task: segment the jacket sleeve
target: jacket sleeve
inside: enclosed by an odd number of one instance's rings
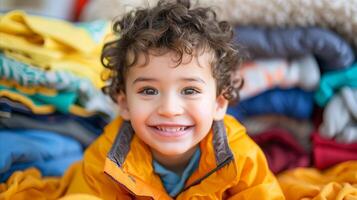
[[[131,199],[130,194],[122,188],[121,188],[120,184],[110,178],[104,171],[104,167],[105,159],[110,148],[112,144],[109,138],[105,135],[101,135],[85,152],[83,161],[76,169],[74,176],[71,181],[67,190],[67,194],[76,194],[81,193],[93,195],[99,197],[103,199]]]
[[[238,166],[238,177],[237,184],[231,188],[230,188],[228,192],[230,197],[227,199],[234,200],[259,199],[260,200],[281,200],[285,199],[284,195],[277,180],[268,167],[266,159],[262,151],[251,139],[246,136],[247,140],[241,149],[246,149],[247,155],[241,154],[241,156],[236,156],[236,162]]]

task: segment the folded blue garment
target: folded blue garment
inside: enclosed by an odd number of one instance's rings
[[[313,98],[313,92],[309,92],[296,88],[291,89],[277,89],[269,90],[254,97],[242,101],[237,105],[228,107],[228,114],[232,115],[238,119],[242,120],[247,117],[252,116],[270,114],[283,115],[294,118],[299,119],[309,119],[312,114],[314,101]]]
[[[84,117],[75,115],[70,113],[64,114],[65,113],[56,112],[49,114],[34,114],[31,110],[21,103],[12,100],[5,97],[0,97],[0,111],[6,112],[17,113],[33,118],[50,123],[54,121],[63,121],[74,120],[86,127],[90,131],[98,135],[102,133],[104,128],[111,120],[102,115],[96,114]]]
[[[80,143],[73,139],[62,135],[47,131],[37,130],[0,130],[0,182],[4,182],[14,171],[21,170],[31,167],[35,167],[39,169],[44,176],[61,176],[64,172],[72,163],[81,159],[83,150]]]

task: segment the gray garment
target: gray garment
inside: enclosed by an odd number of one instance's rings
[[[282,128],[286,130],[293,135],[293,136],[305,150],[309,152],[311,148],[310,136],[313,130],[313,123],[308,120],[299,120],[280,115],[264,115],[260,116],[257,116],[245,118],[242,123],[246,128],[248,135],[257,135],[270,128],[279,127],[277,128]]]
[[[243,52],[246,52],[251,59],[262,58],[287,58],[291,59],[309,54],[313,54],[317,59],[322,70],[333,70],[346,68],[352,64],[355,58],[351,46],[342,38],[329,30],[317,27],[299,27],[285,28],[277,27],[273,28],[246,26],[238,26],[235,30],[236,32],[235,39],[242,47]]]
[[[320,72],[318,64],[315,59],[312,55],[308,55],[291,61],[291,64],[289,72],[290,72],[295,68],[298,73],[299,81],[299,85],[302,89],[310,91],[311,90],[315,90],[318,86],[320,79]]]
[[[344,99],[346,106],[348,109],[351,115],[354,120],[357,120],[357,89],[355,88],[350,88],[346,87],[341,90],[341,93]]]
[[[52,122],[45,122],[38,120],[19,114],[14,113],[10,113],[10,117],[0,117],[0,128],[9,128],[16,129],[14,128],[29,129],[36,129],[49,131],[54,132],[68,136],[72,137],[78,141],[84,146],[88,146],[97,136],[96,134],[91,132],[85,128],[79,123],[73,120],[67,120]]]
[[[357,140],[357,123],[355,122],[353,123],[347,124],[346,126],[340,134],[337,134],[336,139],[336,140],[341,142],[348,143],[356,142]]]
[[[322,136],[329,138],[334,138],[338,141],[349,143],[357,141],[357,89],[347,87],[343,87],[340,92],[333,97],[327,105],[324,111],[323,116],[323,121],[320,126],[319,130]]]

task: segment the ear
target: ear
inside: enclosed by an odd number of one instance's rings
[[[216,100],[216,105],[215,112],[214,117],[213,115],[214,120],[218,121],[223,119],[226,113],[228,105],[228,100],[224,98],[222,94],[218,96]]]
[[[121,91],[117,97],[117,101],[119,108],[119,115],[125,120],[130,120],[130,114],[127,101],[127,98],[124,92]]]

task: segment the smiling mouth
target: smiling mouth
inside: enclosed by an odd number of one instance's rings
[[[162,136],[167,137],[178,137],[184,135],[189,132],[190,129],[194,127],[192,126],[150,126],[153,130],[154,128],[154,132]]]

